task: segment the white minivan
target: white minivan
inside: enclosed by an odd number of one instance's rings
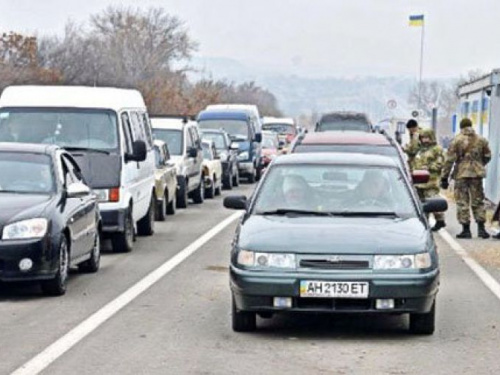
[[[138,91],[112,88],[57,86],[12,86],[5,89],[0,97],[0,142],[15,142],[57,144],[71,152],[82,170],[85,180],[94,190],[99,197],[104,236],[111,238],[113,250],[119,252],[127,252],[132,250],[135,234],[144,235],[152,235],[154,231],[155,205],[154,195],[155,179],[155,161],[151,127],[143,97]]]

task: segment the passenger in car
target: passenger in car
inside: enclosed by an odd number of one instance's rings
[[[298,175],[289,175],[284,177],[283,182],[283,195],[287,208],[302,209],[315,209],[315,204],[313,196],[311,189],[309,185],[304,178]]]

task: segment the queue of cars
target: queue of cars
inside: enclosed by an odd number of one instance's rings
[[[39,281],[43,291],[50,295],[64,295],[69,267],[74,266],[85,272],[95,272],[99,269],[102,239],[110,239],[114,252],[130,252],[137,237],[154,235],[156,220],[163,221],[177,209],[187,207],[189,198],[198,204],[220,193],[223,187],[229,189],[239,184],[240,161],[253,163],[244,170],[253,170],[254,181],[260,169],[260,123],[256,119],[255,108],[245,106],[238,109],[217,109],[217,113],[226,111],[245,119],[242,124],[229,122],[229,133],[217,127],[205,126],[207,139],[203,140],[197,121],[179,116],[154,116],[150,119],[142,96],[138,91],[112,88],[51,86],[15,86],[6,88],[0,97],[0,264],[0,281]]]
[[[244,196],[229,196],[224,199],[224,207],[245,211],[233,239],[230,261],[230,283],[232,298],[232,329],[240,333],[257,329],[257,317],[268,318],[280,313],[409,314],[409,330],[416,334],[432,334],[435,329],[436,299],[439,287],[439,261],[435,243],[427,219],[428,213],[447,210],[447,201],[438,197],[420,201],[412,184],[427,181],[430,175],[425,171],[414,171],[411,175],[398,144],[384,135],[372,133],[366,115],[336,113],[323,116],[313,134],[302,134],[295,139],[291,147],[291,154],[275,158],[250,199]]]

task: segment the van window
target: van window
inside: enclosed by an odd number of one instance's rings
[[[0,108],[0,142],[12,142],[35,143],[56,144],[63,147],[88,148],[112,151],[119,150],[117,118],[116,114],[113,110],[99,109],[53,108],[37,108],[31,107],[25,108],[21,107],[11,108]]]
[[[219,119],[215,120],[203,120],[199,122],[199,127],[202,129],[211,129],[224,130],[230,135],[232,139],[246,141],[253,137],[253,133],[250,125],[247,121],[241,120],[234,120]]]
[[[148,146],[151,147],[153,146],[153,139],[151,125],[150,121],[148,117],[147,113],[142,113],[142,115],[140,117],[141,120],[145,131],[147,143]]]
[[[133,137],[135,141],[139,140],[143,141],[147,143],[144,127],[138,113],[134,111],[130,111],[131,119],[131,126],[132,124]]]
[[[133,153],[132,140],[132,130],[128,113],[124,111],[121,115],[122,122],[122,126],[125,137],[126,149],[126,153],[131,154]]]

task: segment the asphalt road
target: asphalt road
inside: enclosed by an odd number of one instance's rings
[[[45,374],[388,374],[492,374],[500,372],[500,302],[442,239],[437,235],[442,267],[442,283],[437,306],[437,330],[433,336],[414,336],[406,332],[407,319],[403,317],[307,316],[279,316],[270,320],[258,320],[259,331],[249,334],[233,334],[230,325],[230,298],[227,269],[230,243],[236,225],[235,221],[138,297],[45,368]],[[223,208],[221,197],[201,205],[191,205],[164,223],[157,223],[155,237],[138,239],[135,250],[129,254],[104,253],[100,272],[96,275],[71,274],[67,295],[60,298],[44,298],[35,285],[0,285],[0,374],[7,374],[17,369],[86,319],[233,213]],[[244,185],[234,192],[250,194],[253,186]]]

